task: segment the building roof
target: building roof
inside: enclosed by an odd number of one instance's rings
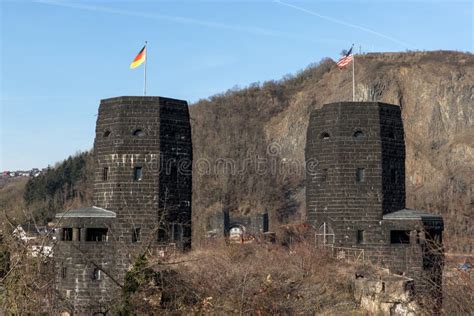
[[[92,218],[90,217],[97,218],[114,218],[116,217],[116,213],[112,211],[101,208],[100,207],[92,206],[93,207],[88,207],[70,210],[61,213],[57,213],[55,217],[58,218]]]
[[[418,210],[408,209],[404,209],[391,213],[385,214],[383,217],[384,220],[442,220],[442,216],[441,215],[433,214]]]

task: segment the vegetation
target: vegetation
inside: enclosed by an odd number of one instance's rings
[[[3,311],[7,315],[46,314],[50,312],[55,301],[62,300],[56,294],[54,290],[55,273],[53,259],[49,257],[31,255],[31,249],[21,240],[11,235],[6,235],[2,241],[0,252],[0,263],[3,274],[0,274],[0,311]]]
[[[92,154],[89,152],[84,152],[68,158],[53,168],[48,168],[47,171],[36,177],[30,179],[25,186],[24,199],[27,208],[32,211],[35,220],[45,222],[54,218],[55,213],[63,210],[69,207],[91,203],[92,181]]]
[[[288,75],[280,80],[253,84],[244,89],[234,89],[198,102],[191,107],[194,155],[193,194],[193,238],[196,243],[205,233],[208,216],[223,209],[244,214],[269,211],[271,229],[277,231],[281,224],[303,220],[305,211],[304,196],[304,146],[307,121],[311,109],[331,101],[347,99],[350,94],[350,75],[337,69],[332,59],[325,59],[294,75]],[[469,141],[473,126],[469,124],[469,101],[472,94],[465,82],[470,76],[466,69],[474,65],[473,54],[450,52],[411,52],[391,54],[369,54],[358,57],[358,94],[402,105],[406,134],[407,156],[407,206],[445,215],[445,245],[448,252],[471,253],[474,249],[472,241],[473,229],[470,198],[470,172],[472,157]],[[51,219],[56,211],[92,203],[93,160],[90,151],[69,158],[39,177],[30,179],[24,189],[24,180],[8,185],[0,190],[0,205],[17,216],[24,217],[25,210],[41,222]],[[416,92],[404,85],[413,86],[426,81]],[[445,122],[443,117],[452,113],[462,113]],[[439,86],[430,86],[429,82],[439,77]],[[17,196],[24,190],[24,200]],[[437,99],[440,103],[432,105],[432,99]],[[417,92],[423,92],[423,99],[418,97]],[[451,73],[451,81],[444,75]]]
[[[221,157],[236,164],[236,169],[246,172],[206,172],[207,168],[194,168],[193,181],[194,241],[205,235],[207,217],[224,209],[243,214],[258,213],[266,209],[270,212],[270,229],[277,231],[281,224],[305,219],[304,152],[308,120],[310,112],[326,103],[352,99],[352,71],[339,70],[333,61],[325,59],[308,67],[294,76],[285,76],[282,80],[253,84],[243,89],[234,89],[198,102],[191,107],[193,135],[194,161],[206,161],[212,168]],[[473,155],[472,143],[466,135],[472,135],[472,83],[474,79],[474,55],[456,52],[412,52],[408,53],[386,53],[358,55],[356,59],[356,100],[379,101],[401,105],[405,131],[407,207],[442,214],[445,220],[444,240],[447,252],[470,253],[474,250],[473,238],[474,230],[470,192]]]
[[[249,214],[267,209],[270,213],[272,230],[278,230],[282,223],[304,220],[304,148],[307,119],[311,110],[329,102],[351,99],[351,72],[338,70],[333,61],[325,59],[295,75],[238,90],[234,89],[198,102],[191,107],[193,134],[194,161],[206,161],[212,169],[202,169],[195,164],[193,177],[194,245],[199,245],[199,237],[205,235],[207,216],[223,209]],[[357,313],[357,307],[351,295],[349,278],[355,267],[350,264],[342,264],[317,253],[304,245],[291,249],[268,245],[214,245],[195,248],[192,252],[167,262],[151,257],[141,257],[127,275],[122,303],[116,307],[125,314],[155,311],[165,313],[253,313],[268,314]],[[472,160],[472,90],[474,59],[472,54],[448,52],[412,53],[404,54],[370,54],[357,57],[357,97],[399,104],[402,108],[406,133],[407,157],[407,206],[444,214],[447,251],[466,253],[473,252],[473,220],[470,196]],[[69,158],[35,179],[14,181],[0,188],[1,231],[4,237],[0,245],[0,307],[10,314],[27,314],[60,299],[53,290],[52,260],[28,255],[25,246],[10,236],[15,225],[29,221],[45,222],[53,218],[55,212],[92,203],[93,158],[88,151]],[[444,315],[473,314],[473,274],[452,269],[454,262],[446,266],[443,311]],[[216,166],[219,158],[230,160],[237,171],[231,172]],[[258,171],[262,165],[266,168],[264,174]],[[8,291],[1,292],[2,284]]]
[[[303,244],[295,246],[291,250],[277,245],[256,244],[238,245],[228,245],[218,242],[187,254],[165,260],[159,260],[139,258],[127,274],[124,300],[127,314],[157,313],[200,314],[290,314],[358,313],[362,315],[353,297],[350,279],[356,266],[348,263],[337,263],[332,259]]]

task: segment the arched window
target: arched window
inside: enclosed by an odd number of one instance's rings
[[[363,132],[359,130],[358,129],[355,133],[354,131],[353,137],[358,140],[363,139],[365,136]]]
[[[320,139],[326,140],[330,138],[330,134],[328,132],[324,132],[320,135]]]
[[[145,135],[144,131],[141,129],[136,129],[134,130],[132,135],[134,136],[141,137]]]
[[[110,130],[106,130],[103,134],[103,137],[106,138],[110,136],[111,132]]]

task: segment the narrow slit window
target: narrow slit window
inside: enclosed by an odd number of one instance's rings
[[[102,177],[103,181],[107,181],[108,179],[109,168],[108,167],[104,167],[103,170],[103,172]]]
[[[365,231],[363,230],[358,230],[357,233],[357,243],[360,244],[364,243]]]
[[[365,181],[365,169],[363,168],[357,168],[356,173],[356,182],[360,183]]]
[[[135,167],[134,170],[134,181],[141,181],[142,179],[142,167]]]
[[[67,267],[62,267],[61,271],[61,275],[62,279],[65,279],[67,276]]]
[[[140,241],[140,237],[141,229],[139,228],[134,228],[132,235],[132,242],[134,242],[135,243]]]
[[[106,130],[103,135],[104,138],[106,138],[110,136],[111,132],[108,130]]]
[[[91,276],[92,280],[100,280],[101,278],[101,272],[99,268],[95,267],[93,270],[92,274]]]

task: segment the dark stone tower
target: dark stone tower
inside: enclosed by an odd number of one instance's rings
[[[189,247],[191,235],[191,201],[192,181],[191,177],[192,157],[191,132],[187,102],[183,101],[158,97],[121,97],[102,100],[99,110],[94,147],[96,163],[94,187],[94,205],[117,212],[117,217],[110,237],[120,242],[129,243],[142,240],[156,239],[160,242],[174,241],[181,247]]]
[[[56,215],[58,221],[57,246],[54,251],[57,268],[57,287],[59,295],[63,297],[58,304],[58,311],[65,311],[77,315],[90,315],[107,311],[117,302],[126,271],[139,255],[172,247],[182,249],[190,248],[191,242],[192,146],[188,104],[184,101],[159,97],[118,97],[101,101],[97,121],[94,148],[95,163],[94,182],[94,206],[67,211]]]
[[[364,230],[369,236],[376,233],[369,228],[378,226],[384,214],[405,208],[405,150],[403,126],[399,107],[390,104],[341,102],[326,105],[311,114],[307,135],[306,154],[307,159],[312,159],[317,167],[313,170],[308,170],[306,197],[307,195],[308,220],[313,223],[326,223],[324,228],[330,235],[334,234],[334,244],[340,246],[349,246],[357,243],[357,230]],[[380,236],[370,236],[371,239],[380,239]]]
[[[331,247],[343,256],[350,251],[359,253],[364,258],[388,268],[394,273],[407,275],[418,280],[417,288],[433,289],[432,283],[439,285],[432,293],[435,301],[439,303],[443,262],[442,235],[444,225],[442,216],[405,208],[405,149],[403,125],[400,108],[394,105],[375,102],[341,102],[331,104],[327,104],[311,113],[307,134],[306,153],[306,191],[307,219],[316,230],[316,240],[320,245]]]

